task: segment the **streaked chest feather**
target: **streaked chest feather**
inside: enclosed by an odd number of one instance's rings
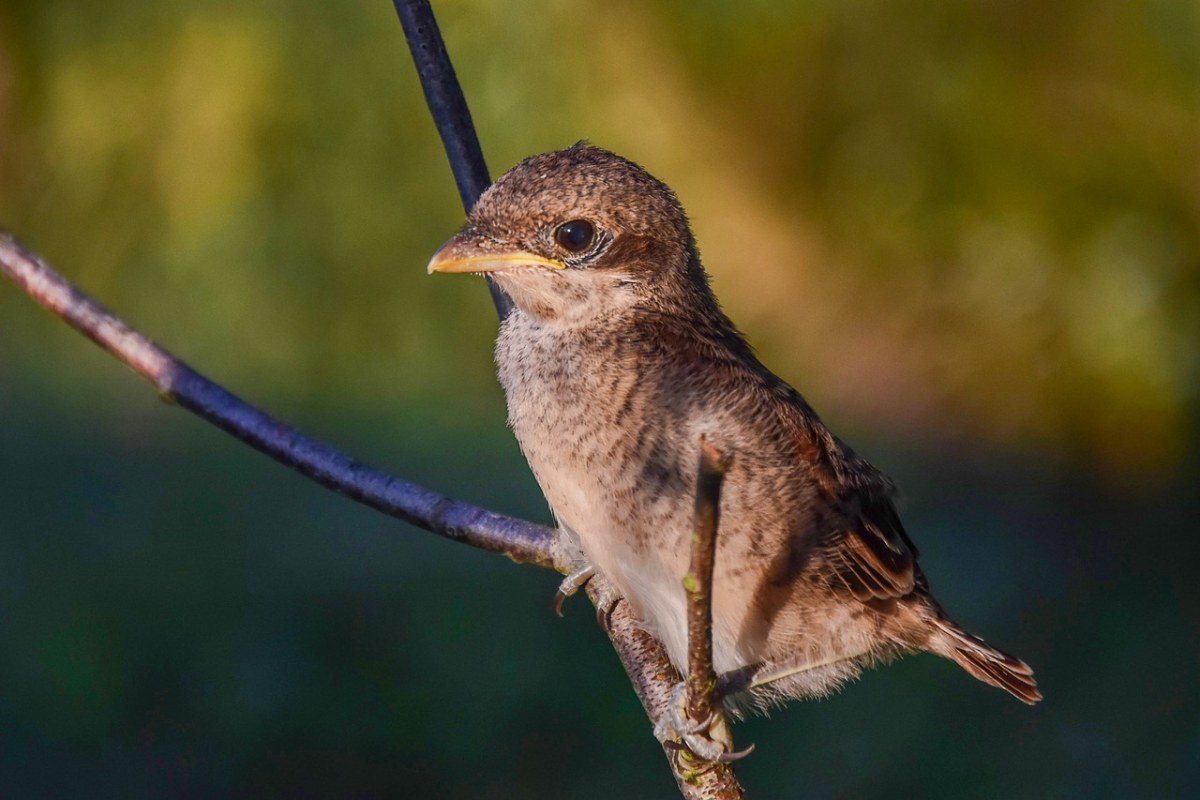
[[[675,497],[683,487],[684,477],[666,454],[675,450],[669,446],[685,434],[683,419],[652,399],[651,380],[641,373],[642,367],[629,354],[583,331],[562,331],[519,317],[507,320],[497,343],[497,363],[508,402],[509,422],[556,515],[585,538],[593,527],[624,526],[631,546],[638,547],[639,531],[665,523],[677,510]]]

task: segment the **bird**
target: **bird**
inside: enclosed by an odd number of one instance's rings
[[[603,574],[683,675],[687,669],[686,597],[681,578],[687,573],[701,440],[732,458],[723,486],[712,596],[712,661],[718,675],[750,670],[753,680],[723,702],[733,713],[764,710],[791,699],[826,696],[867,667],[910,652],[926,651],[948,658],[974,677],[1032,705],[1041,699],[1030,667],[963,629],[943,611],[918,563],[919,552],[899,519],[893,482],[830,432],[801,394],[765,367],[714,297],[687,216],[675,193],[638,164],[585,141],[571,147],[529,157],[504,174],[481,195],[460,231],[436,251],[428,266],[429,273],[484,273],[503,289],[514,305],[500,325],[494,352],[511,428],[578,564],[561,591],[568,594],[593,573]]]

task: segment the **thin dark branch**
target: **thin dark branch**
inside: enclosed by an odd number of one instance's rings
[[[488,170],[466,101],[428,0],[393,0],[432,116],[446,151],[464,208],[468,213],[491,182]],[[511,312],[512,302],[490,275],[485,277],[499,317],[502,321]]]
[[[702,438],[697,479],[690,568],[684,582],[688,603],[688,648],[687,713],[692,720],[705,720],[712,714],[717,678],[712,661],[712,591],[719,520],[719,503],[724,478],[731,460]]]
[[[556,534],[552,529],[454,500],[361,464],[345,454],[311,438],[250,405],[198,373],[119,319],[0,229],[0,270],[38,302],[151,382],[166,399],[184,407],[264,453],[325,486],[394,517],[456,541],[509,556],[514,561],[552,567],[551,545]]]

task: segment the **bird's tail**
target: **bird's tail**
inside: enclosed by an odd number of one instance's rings
[[[977,679],[1008,692],[1021,701],[1032,705],[1042,699],[1030,667],[1019,659],[993,648],[981,639],[972,635],[944,616],[940,614],[932,622],[935,632],[926,646],[932,652],[952,660]]]

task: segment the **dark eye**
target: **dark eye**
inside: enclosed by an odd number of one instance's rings
[[[570,252],[575,253],[583,252],[593,243],[595,236],[594,226],[586,220],[578,219],[561,224],[555,231],[554,236],[555,240],[561,247]]]

